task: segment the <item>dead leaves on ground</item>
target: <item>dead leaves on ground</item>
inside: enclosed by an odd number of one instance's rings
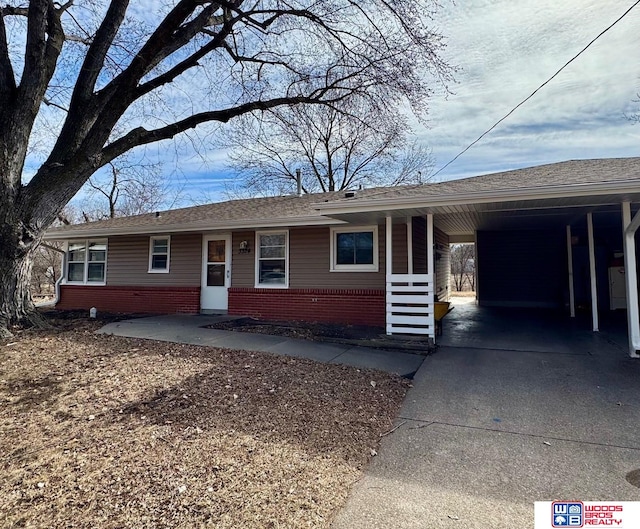
[[[2,471],[0,517],[2,527],[125,527],[148,528],[215,527],[323,527],[346,498],[350,484],[356,481],[383,433],[391,427],[407,386],[400,379],[375,372],[272,355],[95,335],[85,332],[27,333],[11,345],[0,346],[0,467]]]

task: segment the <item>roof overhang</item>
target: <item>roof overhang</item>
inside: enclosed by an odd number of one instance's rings
[[[397,222],[405,222],[408,217],[422,216],[429,213],[433,214],[435,225],[457,242],[472,242],[476,230],[531,229],[542,229],[579,223],[586,218],[586,213],[593,212],[601,216],[606,215],[611,219],[619,218],[621,202],[640,203],[640,180],[588,184],[563,185],[492,191],[483,191],[454,195],[426,195],[395,197],[374,197],[319,204],[317,209],[328,216],[353,224],[370,224],[382,222],[385,217],[390,217]]]
[[[218,231],[216,232],[247,229],[247,230],[309,226],[337,225],[344,224],[344,221],[319,215],[312,217],[292,217],[256,220],[244,220],[217,222],[213,222],[209,220],[196,222],[173,224],[169,223],[153,225],[153,221],[147,225],[135,226],[111,227],[104,226],[94,227],[88,224],[85,230],[79,226],[68,229],[56,229],[48,230],[44,236],[44,240],[65,240],[128,235],[144,235],[194,232],[201,233]]]
[[[349,215],[355,213],[382,212],[391,216],[397,211],[426,210],[439,207],[471,205],[516,203],[536,201],[538,207],[555,207],[564,202],[569,207],[572,198],[578,199],[586,197],[601,197],[594,203],[602,203],[604,197],[610,203],[619,203],[625,200],[636,201],[640,199],[640,180],[620,180],[620,181],[524,188],[480,191],[457,194],[403,196],[399,197],[378,197],[346,200],[317,204],[316,209],[326,215],[335,218],[347,220]],[[512,204],[504,207],[504,209],[513,209],[519,207]],[[574,205],[584,205],[585,201],[576,200]]]

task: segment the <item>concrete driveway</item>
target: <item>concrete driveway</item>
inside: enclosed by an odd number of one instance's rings
[[[445,321],[445,333],[437,353],[424,361],[404,404],[394,432],[386,436],[364,479],[356,484],[347,505],[334,522],[333,529],[382,528],[477,528],[508,529],[533,527],[533,502],[537,500],[640,500],[640,489],[625,480],[627,473],[640,468],[640,362],[626,357],[625,339],[618,326],[612,325],[609,332],[591,333],[585,320],[570,322],[556,315],[515,311],[480,310],[473,305],[458,307]]]

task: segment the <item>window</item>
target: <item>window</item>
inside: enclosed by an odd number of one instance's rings
[[[148,273],[169,273],[170,255],[170,236],[164,236],[162,237],[150,237],[149,266]]]
[[[288,232],[256,232],[256,287],[273,288],[288,288],[288,271],[287,267],[288,253]]]
[[[343,227],[331,229],[331,242],[330,246],[331,254],[331,271],[370,271],[377,272],[379,268],[378,245],[378,226],[369,226],[367,227]]]
[[[107,241],[90,241],[72,242],[68,244],[67,261],[67,283],[95,284],[105,284],[106,275]]]

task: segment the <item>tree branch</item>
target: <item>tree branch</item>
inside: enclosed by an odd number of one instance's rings
[[[134,129],[121,138],[108,145],[103,149],[101,158],[101,166],[134,147],[171,138],[182,132],[194,128],[202,123],[214,121],[224,123],[235,117],[257,110],[266,110],[284,105],[307,104],[319,104],[323,102],[316,97],[297,96],[299,97],[290,97],[276,98],[264,101],[256,101],[243,104],[228,109],[198,113],[178,122],[156,129],[148,130],[141,127]]]
[[[2,15],[2,17],[9,16],[21,16],[28,17],[29,9],[27,8],[12,6],[7,5],[7,6],[1,8],[0,12]]]
[[[6,28],[4,22],[4,12],[6,8],[0,7],[0,100],[3,104],[2,106],[7,105],[9,99],[13,97],[16,89],[16,85],[13,68],[10,59],[6,32]]]
[[[73,111],[78,105],[82,106],[93,93],[99,75],[104,65],[105,58],[124,19],[129,2],[129,0],[112,0],[103,20],[87,52],[76,83],[70,106]]]

